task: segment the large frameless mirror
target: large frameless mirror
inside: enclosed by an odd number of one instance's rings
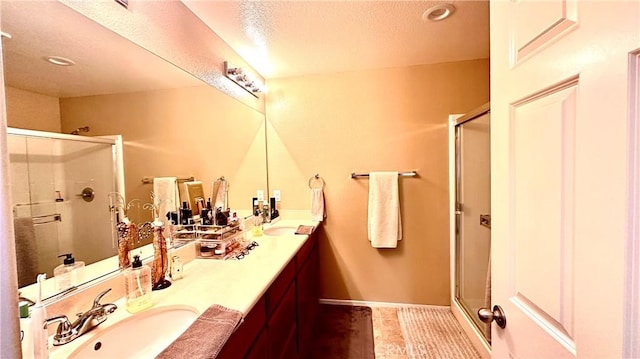
[[[8,127],[69,134],[88,139],[111,135],[122,135],[125,199],[149,202],[153,186],[146,179],[167,176],[183,178],[193,177],[203,182],[207,194],[216,179],[224,176],[229,183],[228,203],[231,209],[250,212],[250,200],[258,190],[266,190],[265,128],[263,114],[210,86],[170,63],[80,14],[62,3],[49,1],[9,2],[1,3],[2,31],[12,36],[2,40]],[[80,215],[72,222],[67,215],[61,215],[67,206],[84,204],[83,189],[101,180],[115,181],[114,174],[98,170],[74,180],[61,163],[69,159],[78,159],[88,153],[103,151],[92,147],[71,149],[72,145],[61,145],[58,139],[13,139],[10,147],[16,150],[14,170],[22,166],[24,177],[12,176],[12,201],[15,217],[30,217],[32,222],[51,222],[34,226],[37,246],[49,250],[37,272],[48,272],[63,261],[56,256],[73,251],[77,261],[83,261],[90,265],[113,256],[115,249],[111,234],[112,225],[99,224]],[[116,263],[87,277],[87,282],[118,270]],[[94,203],[108,203],[108,190],[94,189]],[[151,211],[131,213],[136,221],[151,220]],[[36,280],[21,280],[22,294],[29,295],[29,283]],[[85,248],[93,248],[95,253],[83,254],[84,249],[66,246],[78,242]],[[94,163],[102,160],[85,158],[77,163]],[[184,21],[200,21],[192,13],[184,12],[192,17]],[[43,297],[54,295],[57,291],[51,288]],[[108,215],[109,207],[100,205],[101,210]],[[39,151],[48,151],[48,157],[38,155]],[[39,208],[33,201],[48,203]]]

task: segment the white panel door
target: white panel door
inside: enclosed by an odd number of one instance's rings
[[[633,75],[629,70],[629,56],[640,48],[640,1],[524,1],[491,1],[491,102],[492,124],[491,150],[492,196],[492,301],[503,308],[507,321],[504,329],[492,324],[492,350],[494,358],[619,358],[623,356],[624,291],[629,147],[629,84]]]

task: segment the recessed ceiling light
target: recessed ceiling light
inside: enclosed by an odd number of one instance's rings
[[[63,57],[55,56],[47,56],[43,58],[45,59],[44,60],[52,64],[60,66],[71,66],[75,64],[75,62],[69,59]]]
[[[423,13],[422,17],[423,21],[438,21],[443,20],[449,17],[453,14],[455,10],[455,6],[452,4],[445,3],[447,4],[439,4],[432,7],[428,9]]]

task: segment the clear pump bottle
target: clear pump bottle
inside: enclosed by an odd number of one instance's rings
[[[152,306],[153,304],[151,296],[152,286],[151,270],[147,265],[143,265],[139,255],[135,255],[131,268],[127,268],[124,272],[125,280],[126,302],[126,308],[128,312],[135,313],[148,308]]]
[[[84,281],[84,271],[85,263],[81,261],[76,261],[71,252],[57,256],[60,257],[65,257],[62,264],[58,266],[54,269],[54,276],[56,281],[57,289],[61,291],[80,284]]]

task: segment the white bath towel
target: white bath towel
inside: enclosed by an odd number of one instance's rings
[[[324,201],[323,188],[312,188],[310,194],[311,192],[311,212],[312,220],[316,221],[321,222],[326,218],[326,213]]]
[[[170,221],[167,217],[167,213],[172,212],[177,212],[180,203],[178,195],[177,181],[177,177],[155,177],[153,184],[153,191],[156,199],[155,203],[158,207],[158,214],[159,218],[163,223],[165,228],[164,233],[165,237],[169,239],[170,233],[169,227]]]
[[[368,226],[368,236],[372,246],[376,248],[397,248],[397,241],[402,239],[402,234],[398,184],[398,172],[371,172],[369,178]]]

